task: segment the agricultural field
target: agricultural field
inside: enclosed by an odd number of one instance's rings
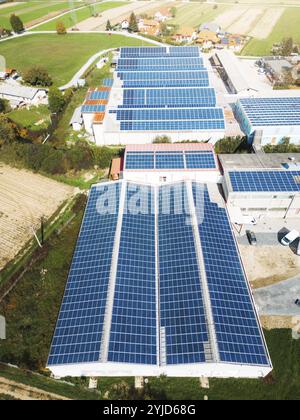
[[[177,8],[177,16],[173,19],[167,22],[173,24],[178,25],[181,27],[197,27],[201,24],[205,22],[212,21],[218,16],[227,10],[229,6],[223,5],[217,5],[197,3],[190,4],[182,3],[178,4],[176,1],[173,5]]]
[[[13,39],[0,43],[0,55],[4,56],[8,67],[12,67],[21,72],[33,65],[37,64],[42,65],[48,70],[56,86],[60,86],[69,82],[74,75],[92,55],[102,50],[124,46],[152,45],[147,42],[119,35],[99,34],[88,34],[74,33],[61,36],[54,34],[48,34],[30,35]]]
[[[283,38],[288,37],[292,37],[296,43],[300,44],[300,33],[299,29],[300,17],[300,8],[287,8],[274,26],[272,30],[269,34],[265,39],[258,39],[258,37],[253,38],[245,47],[242,52],[243,55],[256,56],[261,56],[270,54],[273,44],[280,42]]]
[[[25,27],[29,27],[42,19],[45,20],[52,17],[69,10],[69,4],[67,1],[51,0],[44,1],[33,1],[13,3],[0,8],[0,27],[10,29],[11,27],[9,21],[11,14],[15,14],[19,16],[22,20],[25,26]],[[79,5],[81,3],[74,3]]]
[[[0,229],[1,233],[0,242],[0,271],[10,261],[11,261],[32,237],[32,226],[36,229],[40,226],[40,219],[43,215],[46,219],[52,216],[55,212],[66,200],[72,196],[74,192],[73,188],[33,173],[27,171],[15,169],[1,163],[0,168],[0,200],[1,204],[0,219]]]
[[[38,106],[33,106],[28,109],[27,108],[23,108],[11,111],[8,115],[11,120],[21,127],[23,127],[32,131],[36,131],[44,129],[47,129],[51,122],[50,117],[50,112],[47,105],[42,105]]]
[[[100,4],[102,3],[87,6],[78,10],[68,13],[63,16],[46,23],[37,26],[32,30],[39,31],[47,31],[56,30],[56,25],[58,21],[63,22],[66,28],[70,28],[83,21],[87,19],[92,17],[94,13],[100,14],[105,11],[123,6],[127,3],[123,1],[113,1]]]

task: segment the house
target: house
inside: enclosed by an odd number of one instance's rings
[[[77,107],[79,108],[76,108],[70,121],[70,125],[74,131],[79,131],[82,129],[83,121],[82,115],[81,112],[81,106]]]
[[[129,28],[129,24],[130,26],[129,20],[126,19],[122,21],[121,24],[121,29],[124,30],[128,30]]]
[[[9,78],[15,74],[16,72],[16,70],[14,69],[6,68],[5,70],[0,72],[0,80],[5,80]]]
[[[140,19],[138,26],[139,32],[143,33],[143,34],[155,36],[158,35],[160,29],[160,25],[158,21],[145,19]]]
[[[172,18],[172,14],[170,10],[171,9],[160,9],[157,13],[156,11],[154,18],[159,22],[164,22]]]
[[[187,27],[183,27],[172,37],[175,42],[180,43],[190,43],[196,40],[197,38],[197,33],[193,28]]]
[[[230,34],[226,33],[221,39],[221,41],[220,43],[223,48],[227,48],[237,52],[240,51],[241,48],[244,44],[244,38],[240,35],[234,34]]]
[[[217,33],[221,32],[221,28],[217,23],[213,22],[206,22],[199,26],[199,32],[203,31],[207,31],[214,32],[215,34],[219,34]]]
[[[44,89],[30,87],[21,85],[17,83],[11,84],[7,82],[3,82],[5,83],[0,83],[0,98],[6,99],[10,102],[13,107],[16,107],[22,105],[37,105],[43,103],[47,103],[47,91]]]
[[[220,39],[216,34],[216,33],[211,31],[205,30],[204,30],[199,33],[198,32],[197,44],[201,44],[203,48],[210,48],[214,46],[215,44],[219,44],[220,43]]]
[[[287,72],[292,71],[293,67],[293,66],[290,62],[285,59],[269,58],[271,59],[264,59],[264,66],[266,70],[266,73],[270,75],[273,82],[279,82],[284,81],[285,76]]]

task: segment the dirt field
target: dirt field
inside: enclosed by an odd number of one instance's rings
[[[139,14],[157,9],[157,10],[171,3],[168,1],[158,1],[154,2],[144,1],[139,1],[138,3],[136,2],[103,12],[99,17],[95,18],[93,17],[85,20],[77,24],[77,28],[82,31],[105,30],[106,25],[108,19],[113,25],[129,17],[133,10],[136,14]]]
[[[281,17],[285,9],[280,7],[269,7],[264,5],[250,6],[244,6],[241,5],[237,6],[233,6],[228,10],[218,16],[214,21],[220,25],[223,29],[233,33],[248,35],[261,39],[267,38],[272,31],[274,27]]]
[[[299,331],[300,333],[300,317],[282,316],[261,316],[260,319],[263,328],[270,330],[273,329],[295,329],[295,331]]]
[[[266,39],[271,33],[274,27],[279,20],[283,14],[285,9],[283,8],[270,8],[265,11],[265,12],[261,18],[257,23],[255,26],[249,33],[250,36],[260,39]]]
[[[11,3],[5,3],[0,5],[0,9],[5,9],[3,8],[11,7],[17,5],[22,4],[22,2],[15,2]]]
[[[0,210],[0,270],[11,260],[13,259],[26,243],[33,236],[32,227],[38,228],[40,224],[40,219],[43,215],[46,219],[52,215],[63,202],[73,195],[74,189],[68,186],[38,175],[23,170],[19,170],[0,164],[0,201],[1,205]]]
[[[289,247],[269,246],[252,247],[241,245],[240,250],[243,262],[246,270],[247,276],[253,288],[256,289],[274,284],[293,277],[300,273],[300,259],[291,251]]]

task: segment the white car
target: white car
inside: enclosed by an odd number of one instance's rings
[[[300,235],[298,231],[296,230],[292,230],[282,238],[281,243],[282,245],[287,246],[288,246],[296,240]]]

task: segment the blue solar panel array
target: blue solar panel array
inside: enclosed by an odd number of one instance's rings
[[[253,304],[241,264],[238,252],[228,218],[225,209],[211,202],[206,186],[203,194],[203,186],[193,183],[194,202],[198,204],[200,211],[198,212],[199,230],[206,273],[219,351],[220,359],[224,362],[254,365],[268,365],[268,356],[257,317],[253,308]],[[202,203],[204,197],[204,210]]]
[[[120,58],[135,58],[139,57],[141,58],[164,57],[168,56],[173,57],[199,57],[199,47],[169,47],[171,48],[163,47],[125,47],[121,49]]]
[[[119,106],[119,108],[133,108],[142,107],[153,108],[168,107],[172,108],[189,107],[215,107],[216,103],[216,96],[213,88],[195,88],[191,89],[187,88],[188,89],[124,89],[123,105]]]
[[[214,89],[209,86],[209,76],[198,47],[181,47],[136,48],[122,48],[117,67],[117,74],[123,84],[123,101],[116,109],[112,109],[108,112],[115,115],[120,124],[120,131],[193,131],[224,130],[225,126],[224,114],[222,108],[216,108],[216,95]]]
[[[127,152],[125,162],[125,170],[133,170],[176,169],[212,169],[216,168],[216,164],[214,154],[208,151],[187,151],[183,152]]]
[[[83,105],[81,108],[81,112],[84,113],[93,113],[104,112],[105,110],[105,105]]]
[[[285,126],[300,125],[300,97],[280,97],[278,98],[253,98],[241,99],[237,104],[237,110],[239,115],[242,112],[248,119],[253,127],[262,126]]]
[[[111,91],[105,90],[103,91],[93,91],[89,94],[87,99],[90,100],[101,100],[101,99],[105,100],[109,98],[110,92]],[[106,79],[109,80],[113,80],[111,79]]]
[[[125,210],[123,217],[121,237],[119,252],[115,291],[110,338],[108,361],[138,364],[157,364],[157,338],[156,285],[155,217],[152,211],[153,188],[147,186],[143,187],[129,184],[126,191]],[[137,207],[141,211],[137,214],[132,211],[132,200],[142,200]]]
[[[48,361],[48,365],[66,364],[92,362],[97,362],[99,358],[104,318],[114,243],[114,235],[117,224],[119,204],[119,184],[111,188],[107,186],[92,187],[90,194],[84,218],[75,251],[55,332]],[[109,211],[100,213],[96,211],[97,203],[102,203],[105,210],[105,200],[112,200],[116,205],[116,211],[113,215]]]
[[[284,171],[235,171],[229,172],[230,180],[233,191],[240,192],[262,192],[266,191],[279,192],[296,192],[300,191],[300,171],[292,171],[286,170]]]
[[[160,276],[160,314],[161,328],[164,329],[166,346],[165,351],[167,364],[198,363],[205,361],[204,343],[208,341],[207,325],[206,320],[199,277],[199,270],[192,226],[187,221],[190,212],[182,210],[188,208],[186,186],[178,184],[178,188],[166,186],[160,187],[159,198],[159,254]],[[166,201],[170,204],[169,211],[164,214]]]
[[[207,305],[202,295],[205,279],[209,290],[217,347],[221,362],[260,366],[271,366],[266,348],[225,209],[210,201],[207,187],[193,182],[192,191],[193,205],[197,209],[198,227],[190,223],[192,211],[188,197],[188,184],[182,183],[162,186],[158,188],[120,182],[96,186],[92,188],[73,259],[48,361],[49,366],[64,364],[106,362],[103,355],[103,330],[107,328],[108,347],[107,362],[152,365],[166,364],[171,365],[211,362],[213,357],[212,346],[212,335],[208,329]],[[203,269],[196,238],[199,233],[204,264]],[[109,288],[114,285],[113,302],[107,302]],[[111,264],[116,264],[115,280],[111,278]],[[121,187],[126,188],[124,202],[120,203]],[[111,310],[111,321],[108,326],[105,321],[107,312]],[[118,221],[122,223],[119,242],[117,232]],[[115,246],[118,252],[116,261],[111,261]],[[124,207],[124,212],[119,215],[119,209]],[[158,207],[158,215],[154,210]]]

